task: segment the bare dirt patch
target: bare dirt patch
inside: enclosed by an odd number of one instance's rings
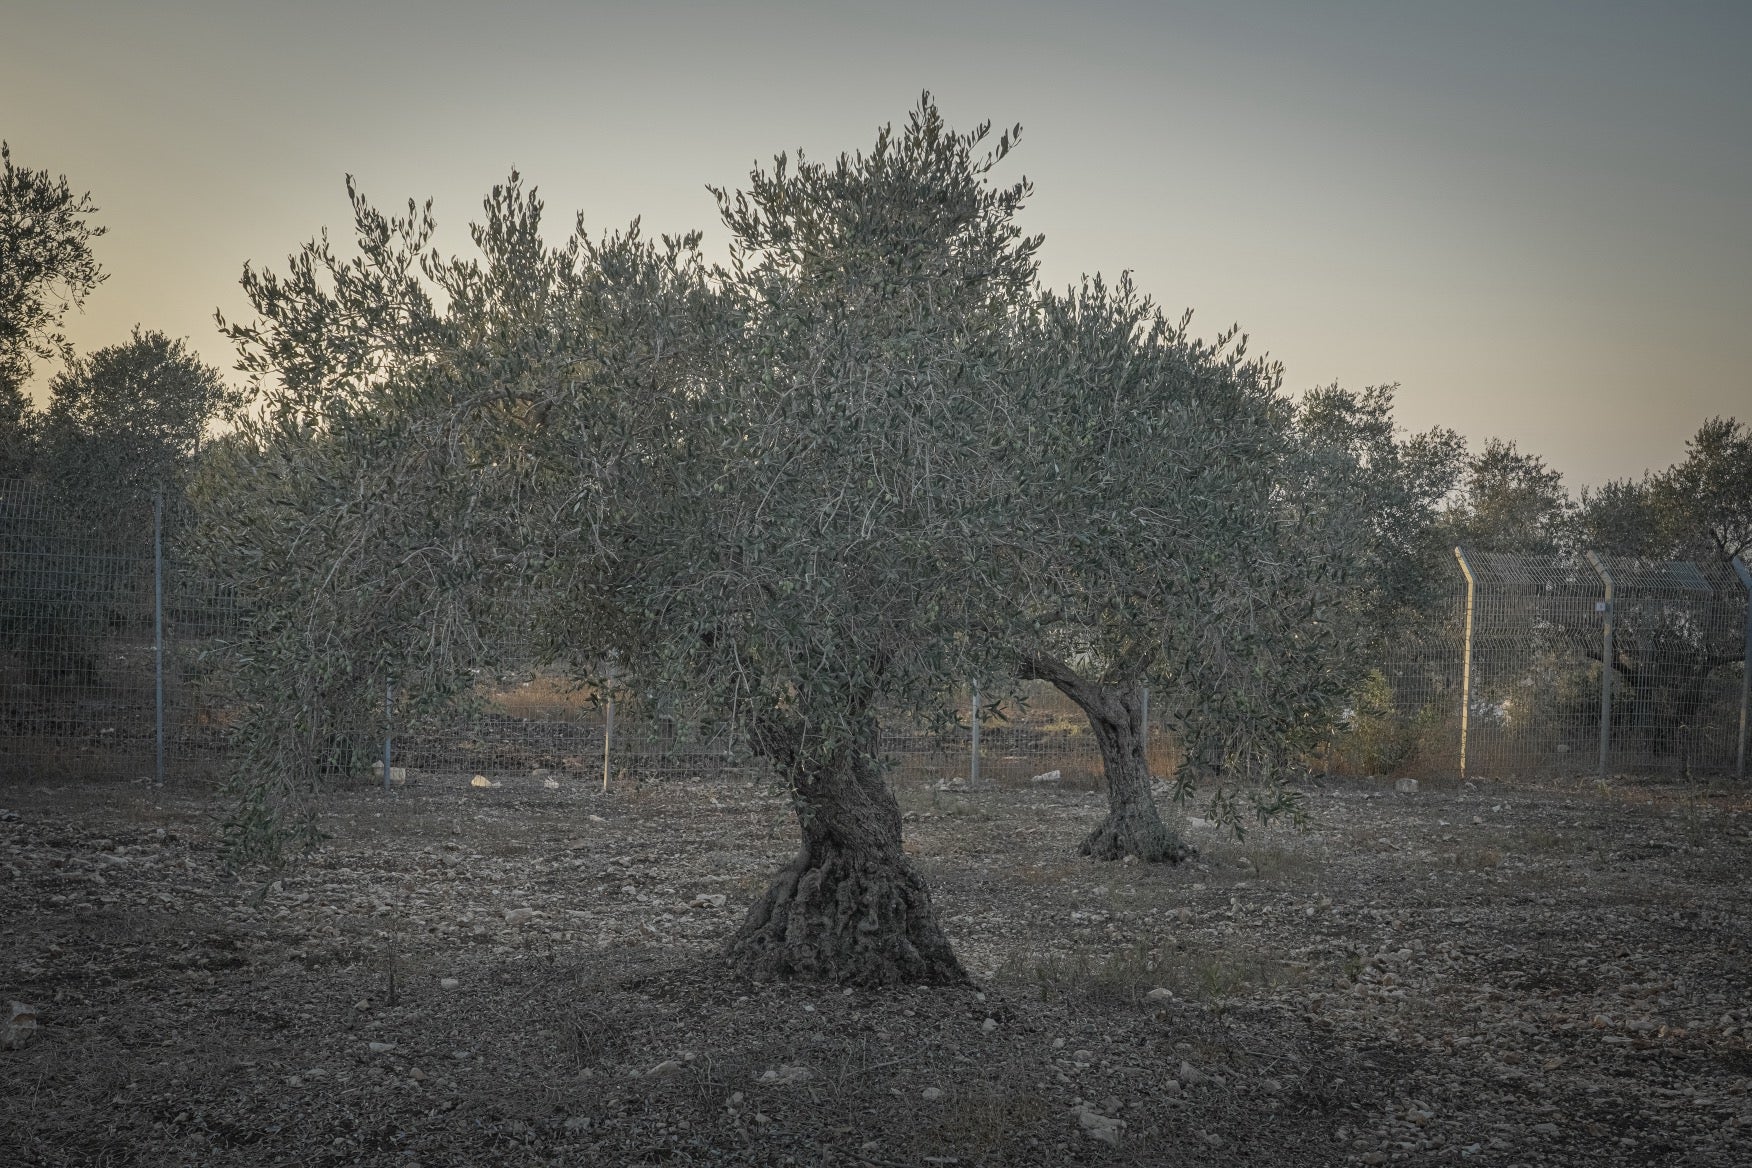
[[[1204,854],[1178,869],[1095,862],[1074,853],[1105,807],[1102,795],[1040,786],[974,793],[903,787],[908,839],[974,987],[880,992],[735,982],[716,966],[715,952],[794,845],[785,802],[742,780],[678,782],[600,792],[531,775],[482,791],[455,780],[339,793],[327,825],[334,838],[305,865],[280,873],[225,871],[200,792],[79,783],[0,789],[0,997],[37,1007],[37,1025],[18,1049],[0,1050],[0,1162],[38,1165],[907,1164],[1747,1164],[1752,1138],[1751,800],[1744,788],[1532,788],[1484,783],[1404,794],[1361,783],[1316,790],[1309,831],[1259,831],[1238,842],[1194,821],[1185,829]]]

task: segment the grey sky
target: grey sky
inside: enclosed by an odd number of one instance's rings
[[[1752,411],[1752,3],[1336,2],[746,4],[9,2],[0,7],[0,129],[18,163],[66,174],[102,208],[99,257],[112,274],[70,329],[82,349],[123,340],[135,321],[185,337],[213,364],[231,366],[210,314],[247,315],[236,281],[245,260],[273,266],[322,227],[346,234],[345,173],[380,207],[434,195],[445,242],[459,249],[482,195],[515,165],[543,192],[557,234],[580,208],[595,231],[641,216],[652,230],[706,229],[709,247],[723,241],[705,184],[736,186],[755,162],[800,146],[819,157],[862,147],[929,87],[954,125],[1023,123],[1023,143],[1006,173],[1035,181],[1026,227],[1046,233],[1043,274],[1051,284],[1127,269],[1173,313],[1190,306],[1207,335],[1234,321],[1287,366],[1288,385],[1401,383],[1400,418],[1411,429],[1450,424],[1476,443],[1497,434],[1543,455],[1577,486],[1670,464],[1704,417]]]

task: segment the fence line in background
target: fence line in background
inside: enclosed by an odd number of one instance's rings
[[[1463,780],[1467,775],[1467,751],[1472,694],[1471,683],[1476,593],[1476,579],[1463,548],[1456,546],[1453,551],[1465,580],[1465,602],[1461,682],[1460,727],[1458,774]]]
[[[1614,773],[1734,774],[1744,777],[1747,678],[1752,675],[1752,641],[1744,632],[1752,613],[1752,576],[1738,560],[1729,565],[1643,561],[1588,552],[1578,559],[1481,553],[1458,547],[1454,555],[1466,582],[1458,727],[1462,774],[1474,771],[1481,755],[1489,772],[1503,775],[1591,770],[1602,779]],[[1585,745],[1591,741],[1592,767],[1581,766]]]
[[[1319,765],[1337,773],[1513,776],[1558,773],[1746,773],[1752,699],[1752,573],[1742,564],[1647,563],[1591,554],[1575,559],[1503,555],[1456,548],[1452,588],[1391,638]],[[238,625],[234,599],[178,562],[167,500],[156,499],[135,525],[115,524],[101,532],[42,485],[0,482],[0,668],[8,749],[0,753],[0,777],[73,775],[162,782],[168,776],[218,775],[225,767],[227,710],[206,650]],[[737,754],[728,739],[613,696],[575,689],[558,677],[528,671],[484,691],[479,709],[396,725],[396,684],[384,682],[383,780],[387,786],[404,774],[591,774],[707,774],[733,764]],[[943,733],[891,718],[883,726],[883,747],[900,779],[990,786],[1028,782],[1056,771],[1062,782],[1094,784],[1101,758],[1081,711],[1050,686],[1035,684],[1020,705],[970,687],[954,727]],[[1175,767],[1173,735],[1150,711],[1146,692],[1144,714],[1153,770],[1166,775]]]
[[[1732,566],[1748,597],[1743,630],[1743,652],[1744,660],[1739,713],[1735,773],[1736,777],[1743,780],[1747,775],[1748,734],[1752,734],[1752,571],[1740,557],[1734,557]]]
[[[1614,630],[1614,585],[1610,570],[1595,552],[1588,551],[1585,558],[1599,577],[1604,587],[1604,598],[1596,604],[1596,611],[1602,614],[1602,648],[1600,676],[1601,695],[1600,699],[1598,777],[1603,782],[1608,778],[1611,747],[1611,701],[1614,670],[1609,667],[1614,658],[1613,634]]]

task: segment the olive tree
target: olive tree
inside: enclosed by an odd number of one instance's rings
[[[871,150],[825,164],[781,155],[742,192],[717,194],[733,242],[729,267],[706,270],[691,237],[648,245],[634,231],[594,245],[579,232],[556,250],[539,241],[539,203],[503,189],[474,233],[482,261],[441,260],[430,253],[430,212],[387,220],[354,194],[360,255],[340,259],[323,239],[306,245],[283,275],[245,274],[258,320],[230,327],[260,398],[209,492],[214,538],[253,583],[254,622],[239,652],[257,670],[255,735],[283,772],[288,748],[308,773],[334,707],[368,710],[371,678],[415,672],[435,695],[453,689],[512,595],[545,646],[585,675],[607,672],[657,700],[687,700],[734,724],[751,750],[773,763],[792,793],[803,845],[729,945],[733,963],[751,974],[873,983],[957,981],[964,976],[934,917],[927,888],[900,848],[900,816],[877,756],[880,709],[938,712],[989,646],[969,633],[968,598],[991,594],[963,539],[999,481],[993,460],[968,439],[971,416],[1000,402],[1012,314],[1032,286],[1036,246],[1013,223],[1028,187],[989,181],[1014,138],[951,132],[927,97],[900,132],[883,129]],[[267,700],[280,673],[306,683],[277,708]]]
[[[729,955],[748,974],[872,983],[959,981],[964,975],[935,919],[925,884],[902,850],[899,810],[883,776],[878,744],[880,711],[936,712],[993,645],[970,635],[969,601],[988,594],[986,563],[968,555],[968,540],[1002,479],[978,437],[985,418],[1005,408],[1008,323],[1033,286],[1037,240],[1024,236],[1013,221],[1029,188],[993,185],[989,174],[1011,148],[1011,134],[986,147],[989,127],[953,133],[927,97],[898,133],[884,127],[871,149],[824,164],[781,155],[738,193],[717,193],[734,245],[723,287],[741,324],[721,371],[703,390],[682,496],[695,521],[673,521],[655,532],[641,601],[676,679],[693,678],[744,730],[751,749],[773,762],[791,790],[803,845],[731,940]]]
[[[967,555],[969,535],[1003,479],[979,441],[977,420],[1002,407],[1011,318],[1032,287],[1037,243],[1013,224],[1027,185],[994,186],[989,174],[1008,154],[1014,137],[951,131],[927,96],[899,131],[884,127],[869,150],[823,163],[782,155],[751,174],[746,190],[715,192],[732,243],[729,262],[665,319],[689,322],[669,340],[592,367],[610,397],[598,402],[570,391],[530,399],[541,419],[523,449],[550,476],[515,508],[539,532],[540,626],[549,645],[593,645],[592,659],[649,702],[680,701],[734,727],[739,741],[770,765],[791,794],[801,845],[727,945],[731,965],[756,978],[805,978],[869,984],[961,981],[965,976],[937,922],[927,887],[901,847],[901,817],[878,754],[883,714],[942,716],[960,682],[996,649],[970,633],[969,603],[990,593],[987,563]]]
[[[1335,469],[1352,466],[1352,450],[1303,442],[1276,364],[1247,356],[1245,340],[1232,330],[1207,343],[1190,333],[1190,314],[1172,323],[1125,278],[1113,288],[1096,278],[1064,294],[1042,293],[1018,322],[1014,407],[1001,449],[1016,501],[1000,515],[1011,600],[998,634],[1012,646],[1019,676],[1048,681],[1084,710],[1100,749],[1110,799],[1109,815],[1080,845],[1085,855],[1180,861],[1191,849],[1161,820],[1145,755],[1145,692],[1177,733],[1183,755],[1174,793],[1182,798],[1201,781],[1213,781],[1217,815],[1234,823],[1243,812],[1242,786],[1261,816],[1295,808],[1294,794],[1282,786],[1311,727],[1322,724],[1346,686],[1344,588],[1370,541],[1338,494]]]
[[[106,230],[89,222],[96,211],[88,193],[75,197],[66,177],[15,165],[8,145],[0,141],[0,472],[16,472],[26,460],[25,424],[30,406],[24,392],[36,359],[71,358],[73,348],[59,329],[67,309],[81,307],[86,296],[106,278],[95,258],[91,243]]]

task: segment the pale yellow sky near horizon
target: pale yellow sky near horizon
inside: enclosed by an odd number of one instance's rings
[[[556,236],[580,209],[597,232],[642,216],[651,231],[706,230],[708,248],[724,242],[706,184],[738,186],[755,163],[800,146],[819,158],[865,146],[930,88],[953,125],[1023,123],[1022,144],[1000,177],[1029,176],[1036,188],[1023,225],[1047,236],[1041,273],[1049,285],[1126,269],[1173,314],[1189,306],[1207,336],[1234,322],[1286,366],[1287,386],[1401,384],[1399,418],[1409,430],[1451,425],[1475,444],[1499,435],[1543,456],[1576,488],[1669,465],[1707,416],[1752,416],[1752,4],[1528,0],[1429,6],[1366,0],[1149,3],[895,3],[879,9],[817,4],[309,3],[12,3],[0,10],[0,130],[18,164],[65,174],[101,208],[98,258],[112,275],[68,325],[82,351],[125,340],[135,322],[185,338],[206,360],[229,371],[233,358],[211,316],[248,317],[237,279],[245,261],[272,268],[322,228],[346,240],[345,173],[381,208],[434,196],[444,244],[460,251],[482,195],[515,166],[542,191]]]

